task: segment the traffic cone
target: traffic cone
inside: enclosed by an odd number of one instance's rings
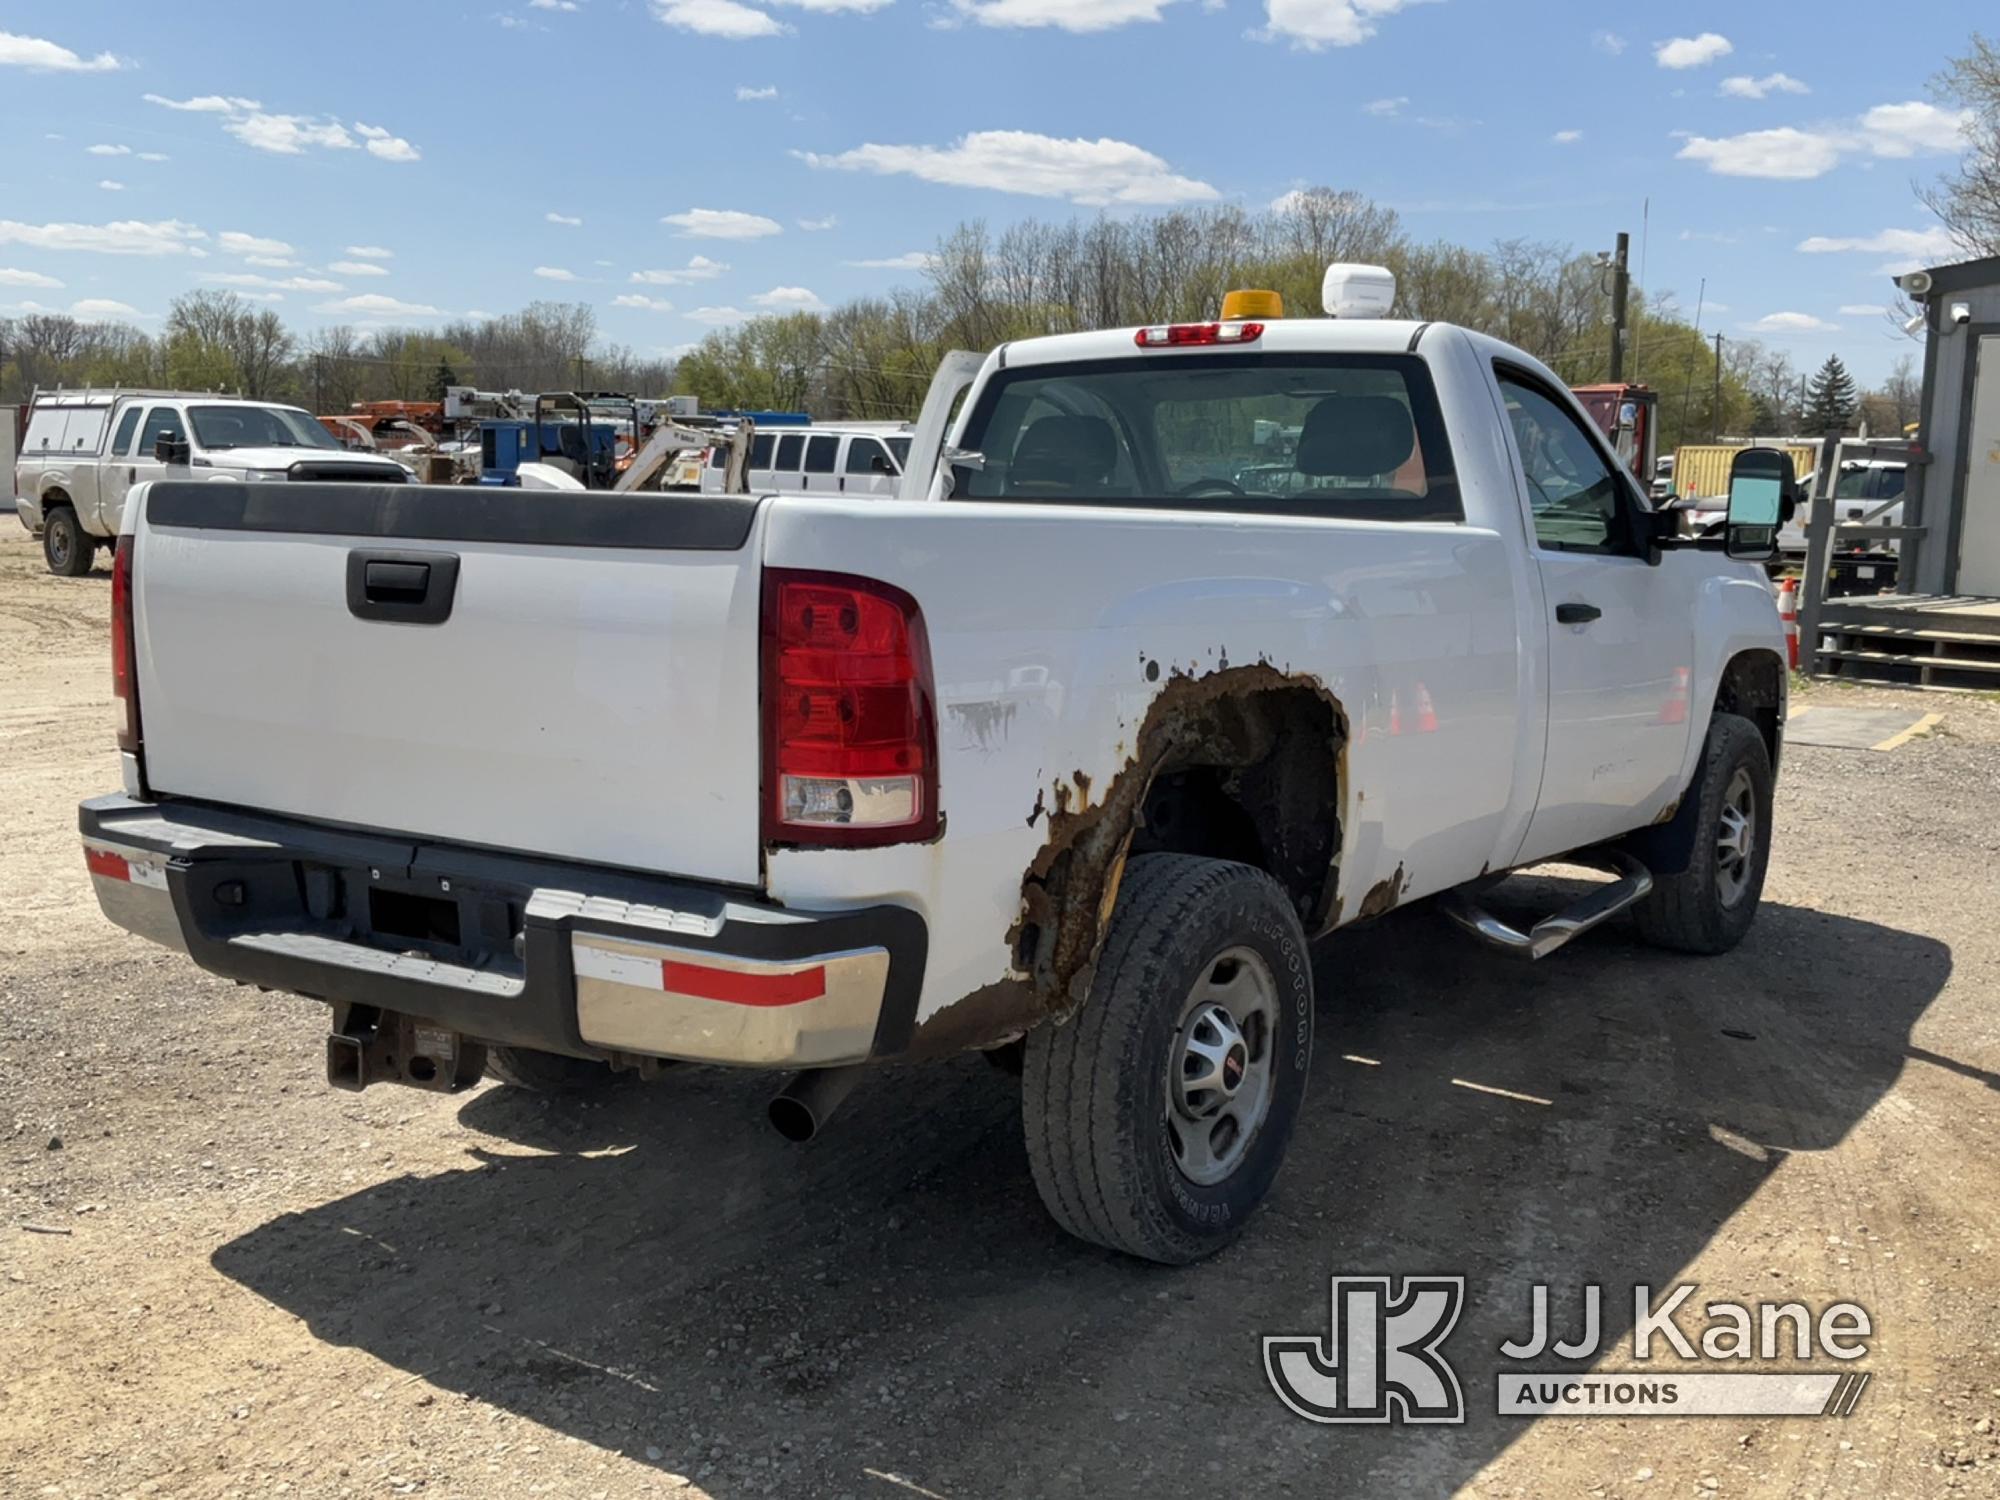
[[[1424,684],[1420,681],[1416,685],[1417,705],[1417,733],[1435,732],[1439,725],[1432,698]]]
[[[1691,683],[1691,668],[1683,666],[1674,668],[1674,682],[1669,698],[1662,704],[1658,722],[1665,724],[1678,724],[1687,722],[1689,715],[1689,703]]]
[[[1800,658],[1800,645],[1798,615],[1798,603],[1799,583],[1796,578],[1786,578],[1779,583],[1777,594],[1778,613],[1784,628],[1789,664],[1792,670],[1797,670]]]

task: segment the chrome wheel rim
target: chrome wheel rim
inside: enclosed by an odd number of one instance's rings
[[[1716,867],[1717,889],[1723,905],[1732,907],[1741,900],[1749,886],[1757,845],[1757,831],[1755,790],[1748,769],[1739,766],[1725,788],[1717,824]]]
[[[1169,1056],[1165,1121],[1169,1147],[1178,1170],[1192,1183],[1210,1186],[1225,1180],[1238,1169],[1268,1116],[1273,1089],[1278,1003],[1276,979],[1262,957],[1246,947],[1231,947],[1210,960],[1185,1000]]]
[[[66,566],[70,558],[71,542],[67,528],[59,522],[49,528],[49,550],[52,562],[59,567]]]

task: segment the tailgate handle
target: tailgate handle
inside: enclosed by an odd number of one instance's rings
[[[356,549],[348,553],[346,579],[348,609],[356,618],[394,623],[439,624],[450,618],[459,566],[458,555],[442,552],[382,551]]]

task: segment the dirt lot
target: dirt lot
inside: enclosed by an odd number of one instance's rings
[[[1322,944],[1315,1095],[1272,1204],[1236,1249],[1184,1272],[1141,1266],[1067,1242],[1040,1213],[1019,1138],[1015,1084],[978,1060],[883,1076],[812,1147],[789,1147],[762,1126],[763,1082],[696,1070],[566,1107],[489,1086],[463,1097],[324,1088],[319,1005],[236,989],[112,929],[95,911],[74,837],[74,803],[117,785],[104,639],[107,578],[51,579],[23,533],[0,533],[0,1491],[0,1495],[929,1496],[1290,1492],[1335,1495],[2000,1495],[2000,927],[2000,703],[1817,691],[1812,699],[1941,709],[1940,731],[1888,754],[1796,748],[1779,789],[1779,844],[1761,922],[1737,954],[1710,962],[1660,956],[1615,923],[1535,969],[1474,950],[1419,909]],[[1607,1345],[1630,1326],[1630,1286],[1688,1281],[1707,1298],[1855,1299],[1873,1313],[1872,1386],[1847,1420],[1496,1417],[1497,1343],[1525,1329],[1528,1285],[1550,1282],[1566,1329],[1583,1282],[1606,1286]],[[1330,1273],[1462,1273],[1470,1306],[1447,1348],[1466,1386],[1469,1420],[1457,1427],[1316,1427],[1286,1413],[1264,1382],[1258,1335],[1325,1331]]]

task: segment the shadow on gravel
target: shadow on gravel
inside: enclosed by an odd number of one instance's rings
[[[1444,1493],[1467,1481],[1528,1427],[1494,1415],[1494,1347],[1524,1329],[1528,1285],[1546,1281],[1566,1323],[1582,1282],[1605,1284],[1606,1349],[1629,1327],[1631,1284],[1666,1285],[1791,1153],[1833,1147],[1897,1080],[1913,1024],[1950,974],[1950,950],[1929,938],[1802,909],[1768,905],[1743,948],[1714,961],[1662,956],[1613,923],[1537,967],[1478,950],[1421,909],[1328,940],[1317,950],[1321,1029],[1309,1107],[1273,1200],[1235,1248],[1181,1272],[1136,1264],[1068,1241],[1041,1215],[1019,1139],[1015,1082],[977,1060],[884,1072],[811,1147],[785,1145],[761,1121],[769,1081],[690,1068],[580,1108],[490,1088],[463,1105],[462,1122],[499,1139],[454,1173],[395,1180],[253,1230],[214,1253],[222,1273],[307,1321],[315,1334],[557,1430],[695,1478],[713,1494],[904,1494],[891,1473],[941,1496],[1158,1493],[1167,1484],[1246,1494],[1280,1479],[1325,1494]],[[1260,1371],[1259,1334],[1325,1331],[1327,1275],[1426,1272],[1466,1275],[1469,1309],[1446,1347],[1466,1387],[1469,1421],[1456,1428],[1317,1428],[1283,1410]]]

